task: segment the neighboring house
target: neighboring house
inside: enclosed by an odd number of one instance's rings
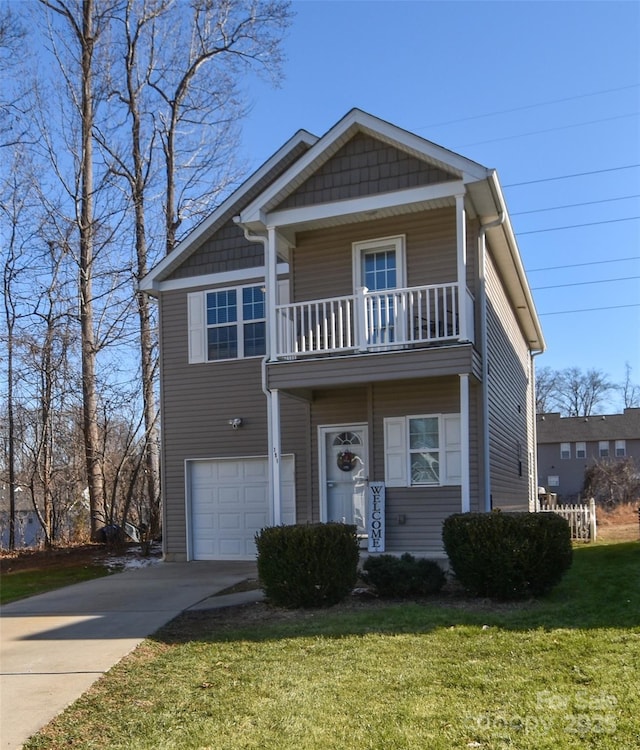
[[[26,493],[19,489],[16,493],[15,500],[15,511],[14,536],[16,548],[29,547],[35,547],[42,543],[44,536],[43,530],[30,498]],[[3,485],[0,489],[0,548],[8,550],[10,531],[10,510],[9,489]]]
[[[536,508],[533,354],[544,349],[543,338],[496,172],[355,108],[320,138],[300,130],[142,280],[141,287],[159,302],[165,559],[253,559],[255,531],[266,525],[334,520],[355,523],[364,536],[369,482],[386,485],[386,551],[442,556],[441,522],[454,512]]]
[[[640,472],[640,408],[626,408],[622,414],[595,415],[588,417],[563,417],[558,413],[539,414],[537,418],[537,442],[538,484],[549,493],[557,494],[559,499],[572,502],[580,497],[584,482],[585,472],[589,465],[599,460],[614,460],[630,457],[635,460]]]

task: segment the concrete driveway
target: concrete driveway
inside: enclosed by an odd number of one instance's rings
[[[5,605],[0,610],[0,746],[3,750],[16,749],[89,688],[91,684],[137,646],[142,640],[186,609],[216,607],[259,599],[261,591],[207,599],[216,593],[248,577],[256,577],[256,565],[252,562],[207,562],[161,563],[81,583]]]

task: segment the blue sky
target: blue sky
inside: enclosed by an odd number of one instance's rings
[[[548,352],[537,359],[538,367],[600,369],[617,382],[624,380],[625,362],[631,364],[633,381],[640,384],[640,219],[640,187],[640,166],[640,146],[640,2],[439,2],[298,0],[292,4],[296,15],[286,41],[286,76],[280,90],[254,80],[247,91],[254,107],[244,126],[243,149],[252,168],[257,167],[300,127],[320,136],[354,106],[361,108],[498,171],[546,338]]]

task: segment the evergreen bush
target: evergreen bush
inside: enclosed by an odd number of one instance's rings
[[[470,592],[476,595],[508,600],[545,594],[557,585],[572,563],[572,550],[569,524],[565,519],[554,513],[469,513],[455,514],[445,519],[442,538],[452,569],[460,583]]]
[[[338,603],[351,593],[356,582],[359,557],[359,547],[355,526],[338,523],[266,527],[256,534],[255,539],[258,555],[257,563],[259,579],[267,599],[277,605],[292,608],[301,607],[310,608],[328,606]]]
[[[373,555],[367,558],[363,565],[363,577],[366,582],[374,586],[379,596],[383,598],[401,598],[411,596],[424,596],[440,592],[445,582],[445,575],[442,569],[435,561],[422,558],[417,559],[409,553],[405,553],[399,558],[390,554]]]

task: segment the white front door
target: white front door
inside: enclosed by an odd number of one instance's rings
[[[334,521],[357,525],[358,534],[366,534],[366,505],[368,474],[367,439],[367,427],[362,425],[320,427],[321,463],[321,504],[323,521]]]

